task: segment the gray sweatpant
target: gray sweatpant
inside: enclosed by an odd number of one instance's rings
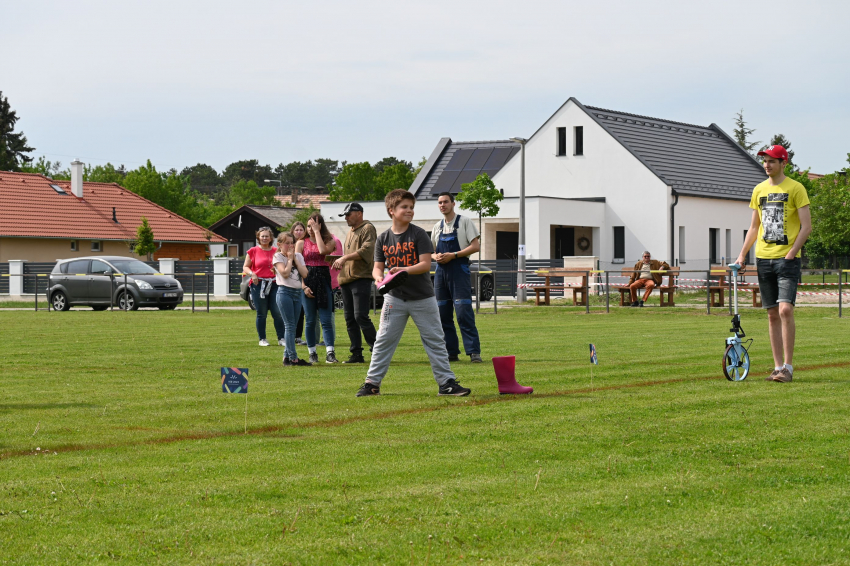
[[[436,298],[432,297],[426,299],[405,301],[386,294],[384,300],[379,327],[366,380],[376,385],[380,385],[389,368],[390,362],[405,329],[408,318],[412,318],[419,331],[422,343],[429,358],[435,379],[439,385],[443,385],[450,379],[455,379],[449,363]]]

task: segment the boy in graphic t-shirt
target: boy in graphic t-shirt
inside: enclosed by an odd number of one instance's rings
[[[366,380],[357,393],[358,397],[380,394],[380,385],[389,367],[393,355],[404,331],[408,318],[412,317],[419,331],[422,343],[429,358],[434,376],[439,386],[438,395],[464,396],[470,394],[470,389],[462,387],[457,381],[450,367],[433,286],[430,279],[431,257],[433,251],[431,239],[425,231],[411,223],[414,213],[415,197],[407,190],[397,189],[390,192],[385,199],[387,211],[393,222],[392,227],[378,236],[375,248],[373,275],[377,286],[382,284],[385,266],[391,274],[404,270],[408,272],[407,283],[390,291],[385,296],[379,327]]]
[[[775,144],[757,154],[764,157],[764,168],[769,178],[755,187],[752,194],[750,206],[753,210],[751,225],[736,263],[743,265],[747,254],[756,239],[756,260],[759,285],[763,306],[768,312],[769,333],[775,368],[766,380],[780,382],[791,382],[793,372],[792,361],[795,338],[794,308],[801,267],[800,251],[812,230],[808,195],[803,185],[785,176],[784,171],[788,158],[786,148]]]

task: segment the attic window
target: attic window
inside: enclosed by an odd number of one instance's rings
[[[50,184],[50,187],[55,191],[60,194],[67,195],[67,192],[61,187],[55,184]]]

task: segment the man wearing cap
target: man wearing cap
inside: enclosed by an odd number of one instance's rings
[[[444,218],[433,226],[431,237],[436,252],[433,257],[437,264],[434,277],[434,285],[449,361],[458,361],[460,350],[452,313],[456,312],[465,351],[472,363],[482,363],[479,335],[475,323],[475,316],[473,311],[469,261],[468,256],[480,251],[480,236],[474,222],[469,218],[456,214],[454,196],[448,192],[442,192],[438,197],[438,207]]]
[[[363,208],[359,203],[353,202],[347,205],[340,216],[344,216],[350,229],[344,245],[344,254],[333,263],[333,268],[339,270],[338,280],[342,294],[347,331],[350,339],[350,358],[342,363],[365,363],[361,337],[361,332],[371,350],[376,338],[376,330],[368,313],[370,304],[374,250],[377,237],[376,230],[370,222],[363,219]]]
[[[769,333],[775,368],[766,380],[778,382],[791,382],[793,373],[792,359],[795,341],[794,307],[801,268],[801,249],[812,230],[808,195],[803,185],[785,176],[784,171],[788,158],[787,149],[777,144],[757,153],[764,157],[763,166],[769,178],[755,187],[749,205],[753,209],[751,225],[736,263],[744,266],[745,258],[752,245],[756,242],[756,258],[759,287],[763,306],[768,312]]]

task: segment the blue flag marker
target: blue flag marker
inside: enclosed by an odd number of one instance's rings
[[[226,393],[243,393],[247,394],[248,390],[248,368],[235,368],[221,367],[222,385],[222,391]]]
[[[593,344],[589,344],[590,352],[590,362],[593,364],[598,365],[598,362],[596,348]]]

